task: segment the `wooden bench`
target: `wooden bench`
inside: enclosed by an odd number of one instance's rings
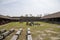
[[[13,30],[11,29],[8,31],[7,31],[4,33],[0,35],[0,40],[2,40],[7,36],[13,32],[14,32],[14,28]]]
[[[6,29],[2,29],[1,31],[0,29],[0,34],[4,33],[5,31],[6,33]]]
[[[11,39],[12,40],[18,40],[20,33],[21,35],[22,29],[19,29],[16,33]]]
[[[31,31],[30,33],[30,28],[28,28],[27,35],[27,40],[32,40]]]
[[[31,35],[27,35],[27,40],[32,40],[32,36]]]

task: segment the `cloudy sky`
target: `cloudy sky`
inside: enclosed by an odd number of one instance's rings
[[[4,15],[15,16],[19,16],[27,14],[37,15],[42,14],[43,15],[52,13],[60,11],[60,0],[0,0],[0,15]]]

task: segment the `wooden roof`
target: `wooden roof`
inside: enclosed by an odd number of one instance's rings
[[[42,17],[41,19],[52,18],[60,18],[60,12],[55,12],[57,13],[50,14]]]
[[[0,15],[0,18],[6,19],[15,20],[19,20],[21,18],[17,17],[13,17],[7,16]]]
[[[7,16],[0,15],[0,18],[6,18],[4,19],[8,18],[7,19],[11,17]]]

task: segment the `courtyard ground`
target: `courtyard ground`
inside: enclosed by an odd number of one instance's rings
[[[27,31],[27,28],[30,28],[31,29],[31,35],[32,35],[32,38],[33,40],[60,40],[60,25],[57,24],[46,23],[46,22],[37,22],[37,23],[39,23],[40,25],[29,26],[29,25],[26,25],[26,22],[20,23],[20,22],[10,22],[10,23],[4,25],[0,25],[0,31],[1,29],[6,29],[8,31],[9,29],[14,28],[16,31],[11,34],[8,36],[4,40],[10,40],[14,34],[16,33],[17,30],[19,30],[20,28],[23,28],[23,31],[20,36],[20,35],[18,40],[26,40],[26,31]],[[36,22],[35,22],[36,23]]]

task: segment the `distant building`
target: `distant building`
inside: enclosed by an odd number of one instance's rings
[[[24,21],[22,22],[26,21],[24,22],[31,21],[29,22],[34,21],[41,21],[42,20],[43,21],[56,23],[60,23],[60,12],[55,12],[57,13],[47,15],[42,17],[13,17],[0,15],[0,24],[3,24],[8,23],[13,21],[15,22],[19,21],[18,22],[22,21],[20,22]]]
[[[50,14],[42,17],[41,19],[47,22],[51,22],[60,23],[60,12],[55,12],[57,13]]]

